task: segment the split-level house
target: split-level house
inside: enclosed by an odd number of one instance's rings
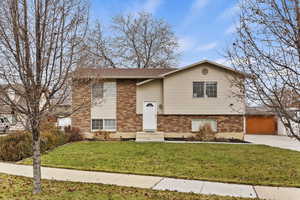
[[[74,72],[72,82],[72,107],[74,112],[71,118],[73,127],[79,127],[83,132],[90,133],[105,131],[112,132],[111,136],[124,137],[135,137],[135,134],[141,132],[158,132],[162,133],[167,137],[183,137],[199,130],[204,124],[210,124],[212,128],[219,136],[226,137],[235,137],[242,138],[244,134],[245,108],[245,101],[243,97],[243,91],[233,84],[233,80],[242,80],[248,75],[241,72],[217,63],[205,60],[182,68],[164,69],[141,69],[117,68],[119,69],[106,68],[80,67]]]

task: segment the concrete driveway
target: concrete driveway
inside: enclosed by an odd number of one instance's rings
[[[266,135],[245,135],[245,141],[247,141],[256,144],[262,144],[270,146],[275,147],[292,150],[299,151],[300,151],[300,141],[298,141],[295,139],[285,136]]]

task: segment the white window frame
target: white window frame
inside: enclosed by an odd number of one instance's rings
[[[192,87],[193,92],[192,90],[193,95],[192,93],[193,98],[198,98],[196,99],[201,98],[199,99],[204,98],[218,98],[218,82],[216,81],[193,81],[192,85],[193,89]],[[204,93],[203,97],[199,97],[194,95],[194,83],[198,83],[196,82],[204,82]],[[216,97],[208,97],[207,94],[207,84],[211,84],[214,83],[216,84]]]
[[[91,128],[92,132],[101,131],[116,131],[117,126],[116,122],[117,123],[116,119],[108,119],[96,118],[92,118],[91,121]],[[100,129],[93,129],[93,120],[102,120],[103,125],[101,126],[104,128]],[[107,128],[105,122],[109,120],[115,120],[115,127],[113,128]]]

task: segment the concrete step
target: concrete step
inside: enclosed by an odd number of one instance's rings
[[[136,135],[136,142],[163,142],[164,140],[164,133],[162,132],[137,132]]]

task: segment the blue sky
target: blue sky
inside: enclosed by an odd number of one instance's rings
[[[238,0],[91,0],[91,16],[92,20],[99,19],[102,24],[106,25],[110,23],[112,17],[121,13],[136,13],[140,11],[146,11],[152,13],[155,17],[165,19],[171,26],[179,40],[180,48],[182,55],[179,61],[179,65],[182,66],[205,59],[207,59],[221,63],[226,65],[226,61],[222,55],[227,45],[230,45],[233,37],[235,24],[237,20],[236,16],[239,12],[237,4]]]

